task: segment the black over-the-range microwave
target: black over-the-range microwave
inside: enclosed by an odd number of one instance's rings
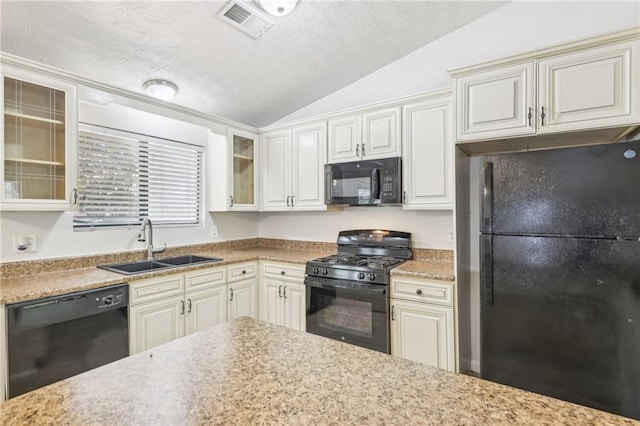
[[[327,205],[374,206],[379,205],[401,204],[402,200],[401,181],[401,157],[331,164],[325,165],[325,201]]]

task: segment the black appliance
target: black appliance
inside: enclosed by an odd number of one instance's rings
[[[481,230],[481,376],[486,379],[640,420],[640,142],[621,143],[533,152],[487,156],[482,158],[483,185]]]
[[[335,204],[339,205],[368,206],[391,204],[401,204],[401,159],[397,157],[377,160],[367,160],[325,165],[325,204],[330,205]]]
[[[337,240],[338,248],[337,254],[313,260],[306,263],[306,330],[311,333],[350,343],[390,354],[389,315],[389,293],[390,269],[412,258],[411,241],[411,234],[397,231],[375,230],[351,230],[340,232]]]
[[[32,301],[7,305],[8,345],[8,396],[11,398],[125,357],[129,355],[128,315],[127,308],[129,300],[128,284],[73,293]]]

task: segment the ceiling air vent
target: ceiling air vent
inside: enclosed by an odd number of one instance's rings
[[[275,24],[251,6],[238,0],[233,0],[222,9],[218,14],[221,19],[253,37],[257,39]]]

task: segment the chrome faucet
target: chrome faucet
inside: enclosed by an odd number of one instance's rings
[[[166,249],[166,242],[163,248],[157,249],[153,248],[153,226],[151,221],[149,218],[145,218],[143,222],[140,230],[137,237],[139,242],[147,242],[147,260],[154,260],[154,254],[164,252]],[[147,225],[149,230],[148,233],[148,238],[144,235],[147,228]]]

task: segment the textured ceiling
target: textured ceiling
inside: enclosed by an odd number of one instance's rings
[[[496,2],[422,1],[320,1],[302,0],[292,13],[284,17],[269,17],[276,25],[257,41],[219,19],[216,14],[228,3],[217,1],[124,1],[67,2],[63,1],[13,1],[1,0],[1,51],[59,68],[108,85],[141,93],[143,81],[153,78],[165,78],[177,84],[180,89],[174,103],[205,113],[226,118],[257,127],[265,126],[312,102],[341,88],[504,4]]]

